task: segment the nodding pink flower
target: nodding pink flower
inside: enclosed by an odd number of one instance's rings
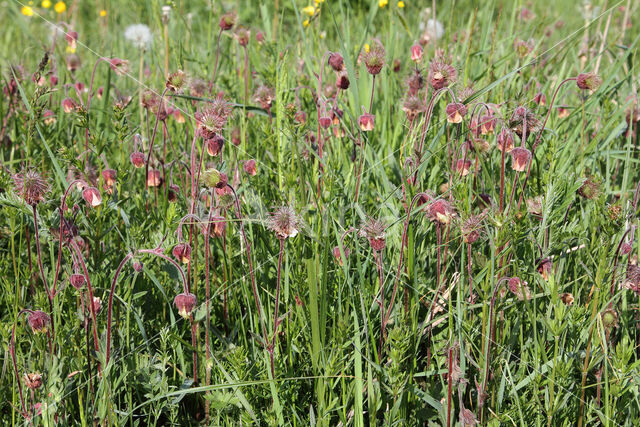
[[[371,131],[374,129],[374,122],[375,116],[365,111],[359,118],[358,122],[361,129],[361,130],[366,132]]]
[[[49,190],[49,186],[45,179],[37,172],[31,169],[26,169],[19,173],[13,175],[12,177],[14,185],[14,192],[25,201],[28,205],[34,206],[45,200],[44,197]]]
[[[111,169],[106,169],[102,171],[102,176],[105,183],[105,186],[110,187],[114,185],[116,181],[117,173],[115,170]]]
[[[534,102],[541,106],[545,106],[546,104],[546,97],[544,93],[540,92],[534,96]]]
[[[80,290],[84,285],[86,281],[85,276],[81,274],[71,274],[70,277],[70,283],[76,290]]]
[[[325,129],[329,128],[332,122],[331,118],[327,116],[324,116],[319,118],[319,123],[322,128]]]
[[[98,99],[102,99],[102,97],[104,92],[104,88],[105,87],[101,86],[97,89],[97,94]]]
[[[569,109],[563,106],[559,106],[557,110],[558,114],[558,118],[565,118],[569,116],[570,114]]]
[[[180,191],[180,188],[176,185],[171,183],[168,187],[167,194],[167,198],[170,203],[175,203],[178,199],[178,195]]]
[[[174,257],[184,264],[188,264],[191,259],[191,254],[192,250],[190,245],[187,243],[179,243],[173,248],[172,253]]]
[[[495,128],[496,123],[496,119],[490,114],[486,115],[485,115],[480,118],[480,131],[481,135],[487,135],[493,133]]]
[[[262,44],[264,42],[265,38],[264,34],[262,31],[258,31],[255,36],[255,38],[258,44]]]
[[[432,202],[428,207],[428,214],[431,220],[440,224],[445,225],[450,224],[452,220],[455,215],[455,211],[453,207],[450,203],[443,199],[439,199]]]
[[[66,65],[68,70],[72,73],[74,73],[81,65],[81,61],[79,57],[75,54],[71,54],[66,57]]]
[[[274,89],[268,86],[264,85],[259,85],[256,89],[254,94],[253,99],[260,104],[261,107],[265,110],[269,110],[275,97]]]
[[[129,70],[129,61],[118,58],[112,58],[107,60],[109,61],[108,62],[110,67],[117,75],[121,76],[127,74]]]
[[[130,156],[130,160],[132,164],[135,168],[140,168],[144,167],[146,162],[145,159],[144,153],[137,151],[133,151]]]
[[[527,149],[523,147],[516,147],[511,150],[512,164],[512,170],[520,172],[525,171],[531,158],[531,152]]]
[[[254,177],[257,173],[256,161],[253,159],[249,159],[243,163],[243,170],[248,174]]]
[[[136,260],[133,263],[133,267],[134,271],[138,272],[138,273],[142,271],[143,269],[143,265],[140,261]]]
[[[100,205],[102,201],[100,193],[98,189],[94,187],[86,187],[82,192],[82,196],[85,201],[92,207],[96,207]]]
[[[509,120],[509,125],[511,128],[518,136],[523,137],[525,130],[526,125],[526,133],[527,137],[542,130],[542,124],[535,114],[522,106],[520,106],[515,109]]]
[[[385,63],[385,58],[386,52],[382,44],[376,39],[369,48],[369,50],[364,52],[363,58],[367,69],[370,74],[375,75],[379,74],[381,70]]]
[[[77,47],[78,33],[75,31],[70,31],[66,33],[65,38],[66,41],[68,45],[71,49],[76,49]]]
[[[218,156],[221,152],[224,146],[224,139],[221,135],[217,134],[212,138],[208,139],[205,143],[207,152],[210,156]]]
[[[460,174],[462,177],[467,176],[470,172],[471,165],[471,161],[462,159],[458,159],[456,163],[456,172]]]
[[[582,73],[577,76],[576,83],[579,88],[583,90],[592,90],[594,91],[598,89],[602,83],[602,79],[598,76],[591,72],[586,73]]]
[[[384,223],[380,220],[369,218],[363,225],[359,233],[368,240],[372,249],[377,252],[383,250],[386,245],[386,232],[385,234],[386,227]]]
[[[545,258],[537,260],[537,270],[544,280],[548,280],[548,279],[551,274],[553,265],[551,258]]]
[[[621,246],[620,250],[620,254],[622,255],[626,255],[630,253],[632,250],[632,245],[628,242],[624,242]],[[640,276],[639,277],[640,279]]]
[[[85,87],[84,83],[80,82],[76,82],[74,86],[77,92],[81,92],[80,93],[85,91]]]
[[[245,47],[248,45],[250,39],[250,35],[251,33],[249,29],[242,27],[238,27],[236,30],[234,35],[240,46]]]
[[[340,108],[334,107],[331,111],[331,117],[333,125],[339,125],[344,113]]]
[[[78,106],[74,100],[68,97],[64,99],[63,98],[62,105],[63,111],[66,113],[70,113],[77,110]]]
[[[102,300],[98,297],[94,296],[93,299],[92,303],[93,305],[93,311],[96,315],[97,314],[101,311],[102,305]]]
[[[335,246],[332,252],[335,259],[337,263],[341,266],[343,266],[344,260],[343,261],[341,254],[339,246]],[[350,254],[350,250],[348,248],[344,248],[343,247],[344,251],[345,258],[348,258]]]
[[[451,85],[457,80],[457,72],[455,68],[444,60],[442,57],[438,57],[430,63],[429,70],[429,82],[434,89],[438,90]]]
[[[297,111],[294,118],[296,119],[294,120],[300,124],[305,124],[307,119],[307,115],[305,111],[300,110],[298,111]]]
[[[413,46],[411,48],[411,60],[416,63],[420,62],[422,60],[423,54],[423,49],[421,45],[419,43],[415,42]]]
[[[50,316],[41,310],[37,310],[30,313],[28,319],[28,323],[34,333],[43,333],[47,332],[49,323],[51,322]]]
[[[237,18],[237,17],[236,13],[232,11],[233,12],[228,12],[222,15],[219,22],[219,26],[222,31],[227,31],[232,29],[236,22]]]
[[[150,187],[158,187],[162,185],[163,179],[159,170],[155,169],[150,169],[147,176],[147,186]]]
[[[507,128],[503,128],[497,137],[497,148],[501,151],[505,150],[505,153],[510,153],[514,147],[514,140],[513,135]]]
[[[405,81],[405,83],[408,88],[408,96],[417,95],[420,90],[424,87],[424,79],[420,70],[416,68],[411,75],[409,75]]]
[[[223,188],[227,186],[228,182],[228,178],[226,174],[221,172],[214,168],[206,169],[202,174],[202,181],[204,185],[208,188]]]
[[[220,133],[226,124],[228,119],[232,112],[232,106],[221,97],[216,97],[201,111],[195,113],[195,117],[198,123],[198,128],[203,138],[208,139]]]
[[[24,382],[26,387],[31,390],[35,390],[41,387],[43,383],[42,375],[37,372],[33,372],[35,373],[25,373],[23,377]]]
[[[226,228],[226,218],[222,216],[214,216],[211,218],[210,231],[210,235],[213,237],[221,237],[224,235]]]
[[[520,300],[524,300],[524,299],[528,300],[531,298],[530,291],[528,287],[527,282],[522,281],[519,277],[513,277],[508,280],[508,287],[511,292]]]
[[[350,86],[350,82],[347,73],[344,71],[337,73],[336,80],[336,85],[339,89],[343,90],[347,90]]]
[[[181,317],[188,319],[190,316],[197,303],[196,295],[189,293],[181,293],[176,296],[174,300],[174,305],[178,308],[178,312]]]
[[[58,82],[58,78],[57,75],[51,75],[49,79],[51,87],[56,86],[57,86]]]
[[[331,54],[330,52],[328,59],[328,63],[334,71],[339,72],[344,70],[345,69],[344,62],[343,58],[341,54],[336,52],[336,53],[332,52]]]
[[[447,117],[447,122],[457,124],[461,123],[464,117],[467,113],[467,108],[464,104],[458,103],[451,103],[446,106],[445,110]]]
[[[282,206],[273,211],[267,221],[268,228],[274,232],[278,239],[294,238],[297,235],[302,224],[302,222],[295,210],[287,206]]]

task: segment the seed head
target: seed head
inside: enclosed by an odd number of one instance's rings
[[[535,43],[533,39],[527,41],[516,39],[514,42],[514,49],[516,53],[520,58],[524,58],[528,56],[534,49]]]
[[[26,169],[19,173],[13,175],[14,189],[15,193],[23,199],[28,205],[35,206],[44,200],[44,197],[49,190],[49,187],[45,179],[38,173],[31,169]]]
[[[257,87],[253,97],[254,101],[259,103],[264,110],[269,110],[275,97],[274,89],[265,85],[261,85]]]
[[[582,73],[577,76],[576,84],[580,89],[585,90],[590,90],[595,91],[601,86],[602,82],[602,78],[591,72],[586,73]]]
[[[42,375],[37,372],[33,372],[35,373],[25,373],[23,377],[24,382],[26,387],[31,390],[35,390],[41,387],[43,383]]]
[[[241,46],[245,47],[247,46],[250,39],[250,30],[246,28],[242,27],[238,27],[235,32],[235,37],[238,42]]]
[[[228,179],[227,175],[221,172],[214,168],[211,168],[204,171],[202,175],[202,179],[205,186],[209,188],[221,188],[226,187],[228,183]]]
[[[284,239],[297,236],[297,235],[302,224],[301,220],[297,213],[291,208],[287,206],[283,206],[278,208],[270,214],[267,224],[270,229],[275,232],[276,236],[280,239]]]
[[[408,88],[408,96],[416,95],[424,86],[424,79],[420,70],[416,69],[407,77],[405,83]]]
[[[526,133],[527,137],[532,134],[538,133],[542,129],[542,124],[535,114],[524,107],[521,106],[517,107],[509,120],[509,126],[516,134],[522,138],[525,130],[525,124],[526,126]]]
[[[408,120],[411,121],[416,118],[418,114],[422,113],[426,110],[424,104],[421,98],[416,95],[408,95],[405,99],[404,103],[402,108],[406,115]]]
[[[364,51],[363,58],[367,69],[370,74],[375,75],[379,74],[381,70],[385,63],[385,58],[386,52],[383,46],[380,42],[376,40],[371,45],[368,51]]]
[[[344,70],[345,66],[344,65],[344,61],[342,55],[339,53],[333,53],[333,52],[329,54],[328,63],[334,71],[339,72],[343,70]]]
[[[117,75],[121,76],[127,74],[129,70],[129,61],[118,58],[112,58],[108,60],[108,62],[110,67]]]
[[[186,74],[182,70],[178,70],[170,75],[167,79],[166,86],[168,89],[174,92],[181,92],[188,84],[188,79]]]
[[[28,323],[34,333],[43,333],[47,332],[49,323],[51,322],[50,316],[41,310],[37,310],[30,313],[28,319]]]
[[[457,78],[457,70],[451,65],[441,56],[439,56],[430,63],[429,68],[429,82],[434,89],[437,90],[449,86],[455,82]]]
[[[613,309],[606,309],[602,314],[602,322],[604,327],[608,330],[610,330],[618,326],[618,319],[619,317],[617,312]]]
[[[235,12],[231,11],[226,13],[222,15],[219,22],[219,26],[222,31],[227,31],[231,29],[232,29],[236,22],[237,18],[237,16]]]
[[[181,293],[176,296],[174,300],[174,304],[178,309],[179,315],[186,319],[188,319],[190,316],[197,303],[196,295],[189,293]]]
[[[593,199],[597,198],[600,193],[600,186],[593,180],[588,178],[585,181],[577,191],[580,196],[587,199]]]
[[[195,116],[198,123],[198,128],[202,136],[206,139],[210,139],[216,134],[220,133],[226,124],[229,117],[231,115],[232,109],[231,105],[221,97],[217,97],[204,109],[200,112],[196,112]]]
[[[385,231],[386,227],[384,223],[380,220],[372,218],[370,218],[361,226],[360,234],[368,240],[372,249],[375,251],[380,251],[384,249],[386,245],[386,235]]]

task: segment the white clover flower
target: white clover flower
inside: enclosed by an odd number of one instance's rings
[[[145,49],[151,44],[153,40],[153,36],[148,26],[143,24],[134,24],[127,27],[124,34],[125,38],[131,42],[135,46],[141,49]]]

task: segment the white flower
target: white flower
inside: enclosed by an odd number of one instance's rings
[[[441,39],[444,34],[444,28],[441,22],[437,20],[429,19],[427,22],[426,27],[426,31],[432,38],[435,37],[435,39]]]
[[[126,28],[124,35],[126,39],[130,41],[135,46],[141,49],[147,48],[152,42],[153,36],[149,27],[143,24],[135,24]]]

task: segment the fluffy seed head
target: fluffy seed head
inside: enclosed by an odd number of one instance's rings
[[[32,206],[34,206],[43,201],[44,201],[44,197],[49,190],[49,187],[45,179],[38,173],[30,169],[26,169],[19,173],[13,175],[14,190],[17,195],[23,198],[26,203]]]
[[[236,22],[237,18],[237,17],[236,13],[232,11],[233,12],[228,12],[222,15],[219,22],[219,26],[221,30],[226,31],[232,29]]]
[[[205,139],[211,138],[216,134],[220,133],[226,124],[229,117],[232,111],[232,106],[221,97],[217,97],[206,107],[201,111],[196,113],[195,117],[198,123],[198,127],[201,134]]]
[[[278,208],[271,213],[267,222],[268,226],[276,235],[280,239],[284,239],[297,236],[297,235],[302,224],[301,220],[297,213],[291,208],[287,206],[283,206]]]
[[[188,79],[186,74],[182,70],[178,70],[168,76],[166,83],[166,87],[170,90],[174,92],[181,92],[188,84]]]
[[[380,42],[376,40],[371,45],[368,51],[365,50],[363,57],[365,64],[367,69],[370,74],[375,75],[379,74],[381,70],[385,63],[385,58],[386,52],[383,46]]]
[[[143,24],[135,24],[126,28],[124,34],[126,39],[132,43],[136,47],[140,49],[146,49],[151,44],[153,40],[153,36],[148,26]]]
[[[380,251],[385,248],[386,244],[386,225],[382,221],[378,219],[370,218],[361,226],[360,234],[368,240],[372,249],[375,251]]]
[[[41,387],[43,383],[42,375],[37,372],[33,372],[35,373],[25,373],[23,377],[24,382],[26,387],[31,390],[35,390]]]
[[[585,90],[590,90],[595,91],[601,86],[602,82],[602,78],[591,72],[586,73],[582,73],[577,76],[576,84],[580,89]]]
[[[429,82],[434,89],[437,90],[449,86],[455,82],[457,78],[457,73],[456,69],[441,57],[438,57],[430,63],[429,70]]]

